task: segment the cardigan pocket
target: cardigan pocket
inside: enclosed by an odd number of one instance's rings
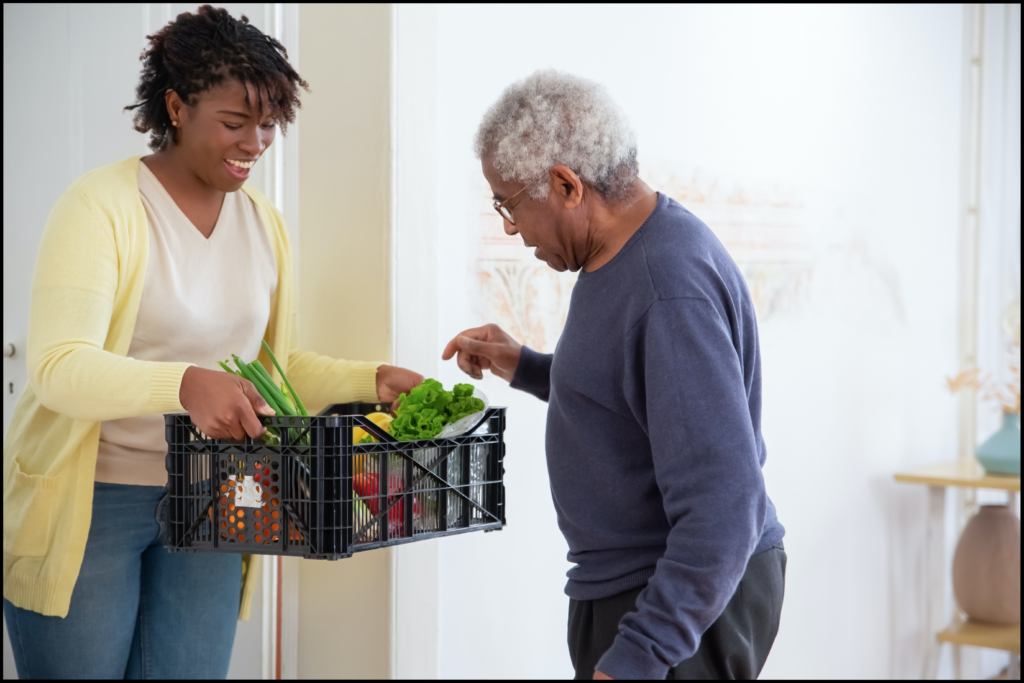
[[[22,470],[21,465],[15,457],[14,462],[14,477],[9,490],[5,493],[4,510],[4,552],[12,555],[25,557],[45,555],[49,547],[53,531],[53,524],[58,497],[57,477],[27,474]]]

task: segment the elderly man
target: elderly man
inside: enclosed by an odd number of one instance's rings
[[[754,307],[739,269],[709,228],[684,207],[639,180],[634,137],[624,117],[600,86],[574,76],[541,71],[508,88],[485,116],[476,137],[476,149],[507,234],[520,236],[539,258],[558,271],[579,271],[562,337],[551,355],[524,347],[494,324],[465,330],[450,341],[442,354],[478,380],[485,369],[548,402],[546,449],[553,500],[574,567],[568,573],[570,656],[578,678],[756,678],[777,635],[783,598],[786,557],[782,543],[784,532],[761,477],[766,451],[760,428],[761,404],[760,357]]]

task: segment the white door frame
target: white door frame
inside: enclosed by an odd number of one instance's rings
[[[437,9],[430,5],[393,5],[391,65],[392,97],[392,253],[391,276],[393,355],[394,363],[436,376],[439,368],[438,297],[437,275],[441,267],[437,242],[437,189],[434,164],[437,157],[436,108],[436,73]],[[439,678],[440,617],[439,572],[441,550],[434,541],[396,547],[392,554],[391,678]]]

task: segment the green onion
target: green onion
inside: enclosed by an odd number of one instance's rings
[[[261,385],[261,379],[253,369],[233,353],[232,357],[239,370],[242,377],[250,381],[261,395],[275,412],[279,415],[284,416],[288,415],[272,394],[268,393]]]
[[[275,356],[271,348],[267,342],[263,339],[262,346],[267,352],[274,366],[280,374],[284,383],[288,390],[289,395],[293,398],[300,415],[304,416],[308,416],[308,412],[301,400],[299,396],[290,383],[284,371]]]
[[[274,384],[265,368],[260,364],[258,360],[254,360],[248,365],[261,384],[262,393],[268,393],[272,395],[277,403],[284,411],[284,415],[294,416],[299,414],[291,402]]]
[[[262,343],[274,365],[281,375],[283,383],[279,388],[274,382],[266,368],[257,360],[247,363],[235,354],[231,356],[238,369],[234,371],[226,361],[219,361],[220,367],[225,371],[239,376],[251,382],[270,407],[281,417],[308,416],[308,412],[295,391],[267,343],[263,341]],[[268,428],[268,434],[280,443],[280,435]],[[296,430],[290,430],[293,440],[298,441],[300,432]],[[309,434],[301,439],[307,443]]]

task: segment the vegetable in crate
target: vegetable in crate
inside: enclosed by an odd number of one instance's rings
[[[403,484],[404,477],[392,475],[388,479],[388,495],[386,505],[392,505],[388,511],[389,530],[392,535],[404,534],[404,499],[398,497],[406,490]],[[371,514],[376,516],[381,510],[381,504],[382,498],[380,490],[379,474],[375,472],[363,472],[353,476],[353,488],[361,501],[367,505]],[[413,496],[413,512],[414,518],[419,518],[421,514],[421,506],[417,496]]]
[[[380,412],[372,412],[365,416],[379,427],[386,433],[390,433],[390,427],[393,420],[392,416],[388,414]],[[377,439],[361,427],[355,426],[352,430],[352,443],[356,445],[371,443],[376,443]],[[352,459],[352,465],[353,473],[358,474],[365,470],[375,457],[375,456],[367,454],[355,454]]]
[[[272,363],[281,375],[282,383],[280,389],[275,385],[269,373],[257,359],[247,363],[233,353],[232,357],[238,370],[232,370],[225,360],[220,362],[220,366],[226,371],[240,376],[248,380],[254,385],[261,395],[279,416],[309,416],[301,399],[295,391],[269,345],[265,340],[261,342]]]
[[[440,382],[429,377],[407,394],[403,393],[398,398],[398,407],[391,428],[391,433],[396,439],[404,441],[430,439],[436,436],[446,425],[479,411],[485,407],[483,401],[473,396],[473,386],[469,384],[455,384],[452,391],[446,391]]]
[[[391,433],[390,429],[393,419],[391,415],[380,412],[374,412],[366,415],[367,418],[387,433]],[[352,444],[372,443],[378,441],[374,437],[361,427],[357,426],[353,428],[352,439]]]
[[[270,407],[280,416],[308,416],[307,409],[295,391],[269,345],[265,340],[261,342],[272,363],[281,375],[282,381],[280,388],[275,385],[269,373],[257,359],[247,363],[233,353],[232,357],[237,370],[232,369],[225,360],[218,363],[224,371],[240,376],[251,382]],[[264,438],[278,440],[280,437],[275,430],[268,428]]]

